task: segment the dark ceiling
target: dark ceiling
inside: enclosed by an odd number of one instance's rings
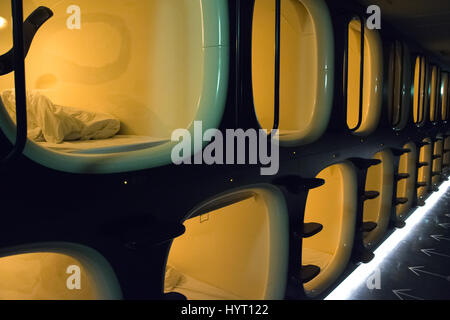
[[[420,44],[424,48],[435,53],[450,68],[450,0],[357,0],[365,6],[378,5],[381,9],[382,17],[402,33]]]

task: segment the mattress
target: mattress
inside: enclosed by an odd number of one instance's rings
[[[189,300],[242,300],[242,298],[194,278],[168,265],[166,267],[164,287],[164,292],[176,292],[184,295]]]
[[[332,258],[332,255],[328,253],[313,249],[304,247],[302,249],[302,264],[305,265],[314,265],[320,267],[321,271],[322,271],[327,267],[330,262]]]
[[[182,280],[171,290],[174,292],[180,293],[184,295],[188,300],[243,300],[242,298],[233,294],[220,289],[191,277],[183,273]]]
[[[79,154],[100,154],[119,153],[144,149],[157,146],[168,142],[168,140],[163,138],[158,138],[146,136],[122,135],[117,135],[108,139],[88,140],[67,141],[59,144],[47,142],[37,142],[40,146],[59,152]]]

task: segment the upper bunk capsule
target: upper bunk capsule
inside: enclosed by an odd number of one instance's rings
[[[367,26],[361,27],[365,23],[363,18],[355,17],[348,22],[348,33],[345,58],[344,91],[346,111],[347,126],[355,135],[367,135],[374,131],[379,123],[381,112],[382,99],[383,61],[382,45],[380,37],[377,31],[367,28]]]
[[[430,111],[429,118],[432,123],[437,123],[440,119],[440,108],[439,110],[440,104],[440,88],[441,78],[440,80],[441,75],[440,68],[434,64],[431,68],[430,91]]]
[[[430,71],[429,66],[424,56],[417,56],[416,59],[414,73],[413,98],[413,115],[414,123],[419,127],[423,126],[426,123],[429,103],[429,85]]]
[[[411,56],[408,46],[403,42],[397,40],[392,43],[389,49],[389,58],[387,84],[387,103],[389,124],[393,129],[398,130],[404,129],[410,120],[411,98]]]
[[[48,8],[55,14],[41,28],[35,36],[26,59],[26,71],[29,138],[24,152],[25,156],[42,165],[56,170],[75,173],[110,173],[140,170],[170,164],[172,147],[178,142],[171,140],[172,131],[182,128],[192,131],[194,120],[202,121],[203,129],[217,128],[223,116],[228,80],[229,40],[228,4],[226,0],[180,1],[176,0],[140,1],[97,1],[81,0],[75,5],[70,1],[43,0],[38,3]],[[2,95],[0,111],[0,127],[10,141],[14,141],[15,127],[15,98],[13,72],[0,77],[0,91]],[[11,6],[6,1],[0,6],[1,13],[8,25],[0,31],[0,52],[6,52],[12,48]],[[28,16],[36,7],[35,1],[24,0],[24,17]],[[194,153],[203,146],[194,146]]]
[[[279,123],[280,145],[302,145],[315,141],[324,133],[330,118],[333,95],[334,69],[334,41],[333,30],[329,10],[323,0],[300,0],[296,1],[281,1],[280,44]],[[275,6],[273,0],[257,0],[254,7],[253,18],[252,45],[252,78],[254,110],[261,129],[272,130],[275,120],[274,106],[275,94],[275,35],[276,31],[275,24]]]

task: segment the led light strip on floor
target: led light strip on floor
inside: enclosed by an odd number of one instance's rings
[[[409,235],[411,235],[413,230],[419,222],[423,220],[442,196],[445,194],[450,185],[450,181],[445,181],[440,187],[438,191],[434,192],[426,201],[424,206],[416,209],[406,221],[405,227],[401,229],[398,229],[393,233],[374,251],[375,257],[369,264],[362,264],[355,269],[338,287],[325,298],[325,300],[346,300],[351,298],[355,290],[359,288],[384,260],[394,251],[398,244],[402,241]]]

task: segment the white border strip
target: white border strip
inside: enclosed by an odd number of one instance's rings
[[[374,251],[375,257],[369,264],[362,264],[355,269],[338,287],[325,298],[325,300],[346,300],[351,299],[354,292],[357,289],[366,282],[368,277],[373,274],[376,268],[392,253],[399,243],[412,233],[413,230],[416,226],[431,210],[437,202],[445,193],[450,186],[450,181],[444,181],[439,188],[439,190],[430,195],[426,201],[425,206],[417,208],[406,221],[406,225],[403,229],[398,229],[394,232]]]

